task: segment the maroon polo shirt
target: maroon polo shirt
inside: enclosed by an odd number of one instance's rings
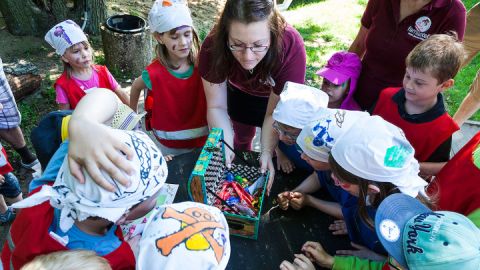
[[[246,70],[242,68],[240,64],[236,61],[232,74],[228,74],[228,81],[234,86],[240,90],[254,96],[264,97],[268,97],[273,89],[274,94],[280,95],[286,81],[290,81],[303,84],[305,80],[306,64],[306,54],[303,39],[297,31],[292,26],[288,25],[285,30],[282,39],[283,46],[281,58],[278,65],[271,71],[272,82],[267,83],[263,82],[259,79],[252,79],[251,75],[256,77],[255,72],[251,74]],[[210,34],[202,44],[199,56],[199,72],[202,78],[212,83],[220,83],[226,80],[227,78],[222,78],[215,74],[210,74],[211,65],[214,64],[214,56],[210,49],[213,43]]]
[[[362,71],[357,86],[355,98],[363,109],[369,109],[378,98],[380,91],[388,87],[401,87],[405,69],[405,60],[409,52],[420,42],[433,34],[445,33],[452,30],[457,32],[459,39],[463,40],[466,21],[466,9],[460,0],[433,0],[418,12],[405,18],[399,22],[401,0],[369,0],[361,21],[362,25],[369,30],[366,39],[366,51],[362,61]]]

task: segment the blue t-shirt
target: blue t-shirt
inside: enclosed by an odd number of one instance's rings
[[[79,229],[75,224],[65,233],[61,230],[59,225],[60,217],[60,209],[54,209],[54,216],[53,221],[49,229],[49,231],[54,233],[60,237],[67,241],[66,247],[70,249],[82,249],[95,251],[99,256],[104,256],[116,250],[121,244],[120,239],[115,235],[115,231],[118,225],[113,225],[107,232],[104,236],[98,236],[89,234]]]
[[[29,185],[29,192],[43,185],[48,184],[54,182],[66,156],[68,152],[68,145],[69,143],[67,139],[61,144],[48,163],[46,168],[41,177],[32,180]]]

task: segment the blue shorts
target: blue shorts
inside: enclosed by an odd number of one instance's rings
[[[21,189],[18,181],[16,177],[13,173],[8,173],[4,175],[5,180],[3,184],[1,185],[0,186],[0,194],[8,198],[14,198],[21,194]]]

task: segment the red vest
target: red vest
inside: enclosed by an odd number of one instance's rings
[[[446,112],[432,121],[423,123],[412,123],[405,120],[400,116],[397,103],[392,98],[401,88],[386,88],[381,93],[372,115],[378,115],[393,124],[402,129],[407,139],[415,150],[415,158],[420,162],[425,162],[441,144],[447,140],[453,133],[459,129],[458,125],[453,120]]]
[[[6,163],[4,166],[0,167],[0,175],[4,175],[8,173],[13,171],[13,169],[10,163],[9,163],[7,155],[5,149],[0,144],[1,150],[1,155],[3,155],[5,159]]]
[[[152,87],[151,91],[153,99],[152,117],[150,123],[156,137],[162,145],[172,148],[189,148],[202,147],[205,142],[207,133],[206,106],[206,101],[201,78],[196,67],[192,75],[186,79],[180,79],[173,76],[157,59],[145,69],[147,70],[151,81]],[[196,129],[203,129],[203,133],[196,132]],[[169,134],[165,136],[162,134]]]
[[[439,196],[437,205],[440,210],[454,211],[462,214],[466,216],[470,214],[475,210],[480,209],[480,169],[475,166],[473,162],[473,152],[480,143],[480,131],[447,163],[437,175],[431,188],[428,190],[430,194]]]
[[[67,95],[70,105],[70,110],[74,110],[80,100],[85,95],[85,91],[81,89],[77,83],[73,79],[69,79],[66,72],[63,72],[61,76],[56,80],[54,87],[58,85],[63,88]],[[93,67],[97,72],[99,79],[99,83],[98,88],[105,88],[113,90],[108,79],[107,67],[99,65],[93,65]]]
[[[21,268],[25,264],[29,262],[39,255],[47,254],[52,252],[68,250],[69,249],[52,238],[49,233],[49,228],[53,220],[54,210],[48,201],[33,207],[22,209],[16,218],[11,227],[2,251],[1,258],[4,269],[11,269],[10,264],[16,270]],[[135,269],[135,259],[132,251],[128,243],[123,240],[121,229],[117,227],[116,234],[123,243],[115,250],[103,257],[107,260],[113,269]],[[41,189],[39,188],[31,193],[33,193]]]

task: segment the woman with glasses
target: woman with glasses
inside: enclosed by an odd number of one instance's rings
[[[267,166],[273,179],[274,172],[271,149],[269,139],[274,132],[272,126],[272,113],[279,100],[279,96],[286,81],[304,83],[306,67],[306,56],[302,37],[292,26],[288,25],[275,8],[273,0],[227,0],[223,11],[212,31],[205,40],[200,51],[199,62],[199,72],[202,77],[207,101],[207,119],[210,127],[221,127],[224,131],[225,141],[239,150],[250,150],[256,127],[262,127],[262,154],[261,159],[262,171],[266,171]],[[228,167],[234,157],[233,153],[228,152],[226,162]]]

